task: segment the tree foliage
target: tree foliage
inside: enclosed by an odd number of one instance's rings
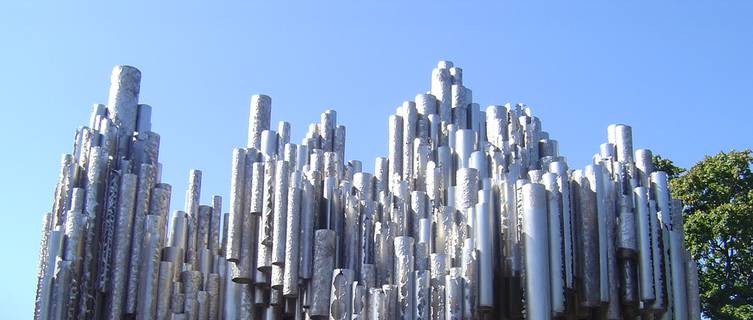
[[[753,319],[753,174],[751,170],[753,163],[753,153],[749,150],[722,152],[713,156],[707,156],[686,171],[674,165],[671,160],[654,157],[655,169],[665,171],[671,176],[670,183],[673,196],[682,200],[685,205],[684,221],[686,246],[699,266],[699,281],[703,314],[713,319]]]

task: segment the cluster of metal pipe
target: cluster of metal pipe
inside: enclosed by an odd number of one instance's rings
[[[123,319],[308,319],[700,319],[697,268],[683,246],[682,203],[670,196],[666,173],[653,170],[650,150],[633,150],[631,127],[619,124],[608,127],[608,140],[585,169],[572,170],[558,151],[558,144],[541,127],[541,122],[526,105],[492,105],[482,111],[463,82],[462,69],[444,60],[432,71],[431,90],[403,103],[389,119],[387,157],[376,157],[373,174],[364,172],[360,160],[345,161],[346,130],[332,109],[321,114],[320,122],[311,124],[300,144],[291,143],[291,125],[283,121],[272,131],[270,96],[252,96],[247,147],[233,150],[228,213],[221,215],[221,199],[216,195],[211,206],[199,204],[201,172],[192,170],[184,211],[176,211],[166,224],[171,186],[160,182],[157,155],[159,136],[149,131],[149,106],[137,105],[139,71],[130,67],[115,67],[108,105],[97,105],[89,128],[78,129],[73,155],[65,155],[52,213],[45,215],[35,319]]]

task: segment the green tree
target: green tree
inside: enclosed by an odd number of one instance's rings
[[[655,157],[654,162],[656,170],[664,170],[668,172],[673,196],[682,200],[685,205],[685,239],[686,245],[692,256],[699,263],[699,281],[703,314],[712,319],[753,319],[753,174],[751,170],[753,163],[753,152],[749,150],[722,152],[713,156],[707,156],[686,171],[674,165],[671,160]]]

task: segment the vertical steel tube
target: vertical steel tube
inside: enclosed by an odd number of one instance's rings
[[[463,285],[462,270],[459,268],[451,268],[448,275],[445,276],[445,308],[446,320],[458,320],[463,319],[463,308],[464,304],[463,299],[464,292]]]
[[[301,185],[300,181],[295,181],[288,191],[288,200],[286,222],[286,227],[284,268],[282,293],[284,297],[290,297],[294,298],[298,296],[299,263],[300,235],[301,198],[302,194]]]
[[[414,303],[414,284],[413,280],[414,262],[414,238],[406,236],[399,236],[394,238],[395,254],[395,284],[397,285],[398,301],[398,315],[400,319],[413,319]]]
[[[144,247],[142,251],[141,270],[139,280],[136,319],[151,319],[155,318],[157,313],[158,289],[160,265],[160,256],[161,250],[164,245],[164,216],[148,215],[145,221]]]
[[[674,307],[673,314],[678,319],[687,319],[689,316],[689,308],[688,299],[689,293],[687,289],[686,272],[685,253],[683,229],[682,202],[677,199],[673,199],[671,206],[672,213],[671,218],[672,227],[670,231],[670,263],[671,277],[672,286],[671,291],[673,299],[672,303]]]
[[[395,187],[393,184],[394,181],[399,180],[403,177],[402,171],[403,167],[402,163],[403,157],[403,118],[398,115],[390,115],[388,123],[389,127],[388,154],[388,170],[387,183],[389,187],[389,190],[395,192]]]
[[[578,266],[579,270],[578,274],[582,284],[580,294],[582,295],[581,304],[586,307],[594,307],[600,304],[600,274],[599,251],[599,241],[596,196],[590,186],[589,180],[578,171],[573,174],[571,186],[574,192],[577,225],[576,229],[577,237]]]
[[[237,148],[233,150],[232,159],[231,184],[230,197],[230,208],[227,237],[226,259],[232,262],[237,262],[240,260],[241,248],[241,242],[243,222],[243,191],[245,172],[245,158],[246,150]]]
[[[546,190],[543,185],[532,183],[522,186],[522,212],[525,255],[526,277],[525,276],[526,285],[525,294],[527,319],[548,319],[552,317],[550,286],[549,278],[538,276],[549,273],[549,248],[547,218],[547,197]]]
[[[589,181],[590,190],[595,194],[596,213],[598,238],[598,256],[599,278],[599,289],[600,299],[602,303],[609,301],[608,262],[608,252],[607,241],[608,237],[607,224],[607,216],[612,214],[607,212],[607,195],[604,189],[604,170],[600,164],[594,165],[587,165],[584,170],[584,174]]]
[[[548,210],[549,248],[549,260],[550,266],[549,270],[551,294],[552,313],[556,314],[563,314],[565,311],[565,287],[563,255],[564,249],[563,243],[562,210],[561,206],[562,200],[558,185],[557,176],[555,173],[545,173],[542,178],[542,183],[546,189],[547,206]]]
[[[349,269],[334,269],[332,277],[331,291],[329,311],[329,319],[336,320],[350,320],[352,317],[352,288],[354,277],[353,271]]]
[[[261,133],[266,130],[270,130],[271,106],[271,98],[266,95],[254,95],[251,97],[249,123],[248,126],[248,141],[247,146],[250,148],[254,148],[259,149],[261,146]]]
[[[332,270],[334,270],[335,238],[336,236],[334,230],[323,230],[315,231],[314,244],[314,263],[313,267],[316,272],[313,273],[311,281],[311,304],[309,308],[309,316],[328,316],[329,312],[330,291],[332,276]]]
[[[635,187],[633,193],[636,213],[637,231],[639,249],[638,254],[640,287],[640,299],[643,301],[650,301],[655,298],[654,287],[651,239],[650,218],[650,214],[648,196],[646,187]]]
[[[452,122],[451,86],[452,82],[450,74],[447,68],[438,67],[432,70],[431,94],[437,98],[439,106],[439,114],[442,122],[448,123]]]
[[[108,300],[107,319],[120,319],[125,312],[124,308],[126,300],[126,291],[128,272],[128,262],[130,255],[130,245],[131,231],[135,206],[135,200],[137,185],[137,176],[134,174],[125,174],[122,179],[120,187],[120,196],[118,202],[118,209],[114,235],[114,251],[112,263],[112,286],[110,289]]]

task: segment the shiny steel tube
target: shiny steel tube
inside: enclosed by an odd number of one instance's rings
[[[131,231],[133,220],[133,215],[135,208],[135,200],[137,185],[137,175],[133,174],[126,174],[122,176],[118,205],[118,210],[114,235],[114,250],[113,255],[111,287],[108,299],[108,306],[106,316],[109,319],[120,319],[125,312],[124,308],[126,300],[126,291],[128,272],[128,260],[130,256],[130,245]]]
[[[549,274],[549,249],[547,215],[547,196],[545,186],[535,183],[530,183],[522,186],[521,192],[522,196],[522,211],[526,275],[525,282],[526,315],[528,319],[550,319],[552,312],[551,306],[550,279],[538,275]]]
[[[398,115],[390,115],[388,123],[389,128],[388,145],[388,171],[387,182],[389,189],[394,192],[393,181],[396,179],[400,180],[403,176],[402,174],[403,164],[402,166],[403,152],[402,150],[403,146],[403,118]]]
[[[273,214],[275,203],[275,190],[276,164],[274,160],[269,160],[264,162],[264,182],[262,214],[258,228],[258,241],[256,266],[259,271],[268,271],[271,269],[272,251],[272,232],[274,216]]]
[[[463,308],[464,304],[463,299],[464,291],[463,287],[464,283],[462,276],[462,270],[459,268],[451,268],[448,275],[445,276],[445,304],[446,302],[445,308],[446,320],[458,320],[463,319]]]
[[[479,175],[479,171],[472,168],[462,168],[457,170],[457,177],[456,179],[457,183],[455,191],[455,204],[458,209],[462,210],[474,207],[478,201]]]
[[[605,183],[604,170],[601,164],[587,165],[583,172],[586,177],[589,181],[590,190],[595,194],[596,213],[598,233],[598,256],[599,278],[599,287],[600,299],[602,303],[609,301],[608,263],[608,252],[607,241],[608,237],[607,224],[607,217],[612,215],[607,212],[608,202],[608,197],[604,187]]]
[[[596,196],[589,184],[589,180],[578,171],[574,171],[572,187],[576,193],[574,197],[576,201],[578,224],[576,228],[577,239],[579,274],[582,284],[582,297],[581,304],[586,307],[594,307],[600,304],[601,299],[600,294],[600,274],[599,251],[599,241]]]
[[[300,249],[299,254],[300,258],[299,271],[300,278],[305,279],[310,279],[312,275],[314,239],[314,211],[318,209],[314,193],[314,187],[309,179],[302,180],[301,201],[301,209],[300,224],[301,228],[300,239]]]
[[[690,294],[687,289],[686,272],[685,253],[683,229],[682,202],[677,199],[673,199],[671,206],[672,215],[671,216],[672,228],[669,233],[670,237],[670,266],[664,266],[670,269],[672,286],[671,290],[673,300],[672,303],[674,316],[679,319],[687,319],[689,316],[689,306],[687,298]]]
[[[136,319],[153,319],[157,313],[158,299],[159,273],[161,267],[160,258],[161,249],[164,244],[164,216],[148,215],[145,220],[144,247],[142,251],[141,269],[138,288],[137,315]]]
[[[491,310],[494,306],[494,273],[493,230],[494,222],[491,210],[491,203],[481,202],[475,206],[475,222],[474,231],[475,245],[479,253],[478,270],[478,285],[479,289],[478,296],[478,306],[481,311],[486,311]]]
[[[136,198],[136,206],[133,221],[133,231],[131,249],[129,275],[127,282],[127,290],[126,313],[134,313],[136,310],[136,305],[137,289],[139,277],[141,252],[141,243],[144,235],[144,221],[147,214],[149,214],[149,201],[151,197],[151,192],[155,182],[155,169],[152,165],[146,164],[142,164],[138,176],[138,182]]]
[[[413,273],[415,290],[414,303],[415,308],[413,312],[414,314],[414,319],[419,320],[426,320],[430,319],[430,281],[429,271],[425,270],[418,270]]]
[[[273,215],[272,246],[272,259],[271,261],[273,265],[284,265],[285,257],[285,245],[287,213],[289,181],[289,164],[285,161],[279,160],[276,164],[275,194]]]
[[[401,115],[403,120],[402,149],[402,176],[404,180],[408,180],[410,185],[413,186],[412,175],[413,177],[414,153],[414,141],[416,137],[416,127],[418,116],[415,103],[411,101],[405,101],[401,107]]]
[[[302,193],[300,181],[296,181],[290,188],[288,192],[288,200],[286,222],[285,252],[282,295],[285,297],[292,297],[294,298],[298,296],[299,265],[300,233],[301,195]]]
[[[655,298],[654,287],[651,240],[650,215],[648,196],[646,187],[635,187],[633,192],[636,214],[637,235],[639,248],[638,253],[640,289],[640,294],[639,296],[642,301],[650,301]]]
[[[445,305],[446,307],[445,298],[445,280],[447,273],[447,256],[444,254],[430,254],[430,300],[431,304],[430,309],[431,315],[431,319],[436,320],[441,320],[445,319]]]
[[[632,130],[630,126],[622,124],[613,124],[608,127],[609,144],[610,143],[615,145],[617,160],[624,162],[631,162],[633,159],[633,153]]]
[[[551,294],[552,313],[556,314],[563,314],[565,311],[565,282],[564,275],[565,267],[563,259],[564,246],[563,245],[562,211],[561,207],[562,199],[558,185],[558,176],[554,173],[547,173],[542,176],[542,183],[545,187],[546,193],[548,213],[547,217],[549,234],[549,260],[550,266],[549,270]]]
[[[452,82],[450,74],[447,68],[438,67],[438,68],[433,69],[432,73],[431,90],[432,95],[436,97],[438,101],[438,110],[442,122],[448,123],[452,123],[452,115],[451,88]]]
[[[245,163],[246,153],[245,149],[235,148],[232,154],[232,163],[230,195],[229,199],[230,203],[230,207],[227,238],[228,238],[226,252],[225,256],[228,261],[237,262],[240,260],[241,250],[241,244],[243,221],[243,203],[245,168]]]
[[[113,68],[110,80],[110,84],[107,107],[108,113],[113,120],[121,129],[125,136],[131,136],[135,130],[136,125],[138,100],[140,88],[141,72],[136,68],[125,65],[118,65]]]
[[[173,278],[174,278],[172,262],[168,261],[161,261],[159,269],[158,287],[157,292],[156,310],[155,319],[169,319],[170,305],[170,301],[172,296]]]
[[[309,312],[309,316],[328,316],[329,312],[330,292],[332,277],[332,270],[334,270],[335,238],[336,238],[335,231],[326,229],[316,230],[314,240],[314,262],[313,267],[316,272],[313,273],[311,281],[311,294]]]
[[[635,152],[635,166],[637,170],[637,176],[640,186],[650,187],[650,176],[653,171],[652,152],[647,149],[636,149]]]
[[[327,110],[320,115],[319,132],[321,138],[321,142],[322,148],[325,152],[333,152],[334,136],[334,132],[337,121],[337,115],[336,111],[332,110]]]
[[[700,293],[698,277],[698,269],[697,262],[689,257],[686,264],[686,280],[688,308],[688,319],[692,319],[694,320],[701,319],[700,298]]]
[[[259,149],[261,146],[261,135],[264,130],[270,130],[271,106],[271,98],[266,95],[253,95],[251,98],[250,107],[250,111],[248,129],[248,140],[247,147]]]
[[[395,282],[398,292],[398,317],[401,319],[413,319],[414,305],[414,283],[413,279],[414,263],[414,238],[405,236],[399,236],[394,238],[395,266]]]
[[[455,131],[455,143],[453,149],[457,157],[458,168],[469,168],[469,159],[471,154],[474,150],[474,146],[475,142],[476,134],[473,130],[467,129],[463,129]]]
[[[352,287],[354,279],[354,274],[353,270],[347,269],[334,269],[332,277],[329,312],[329,319],[342,320],[350,320],[352,317]]]
[[[665,306],[664,287],[663,262],[662,246],[660,236],[662,231],[657,216],[656,203],[653,199],[649,201],[649,223],[651,238],[651,250],[650,254],[651,256],[653,280],[654,296],[653,304],[650,304],[650,308],[656,310],[662,310]]]
[[[386,309],[384,305],[385,301],[384,293],[381,288],[370,288],[369,292],[368,315],[367,320],[387,320],[384,309]]]

